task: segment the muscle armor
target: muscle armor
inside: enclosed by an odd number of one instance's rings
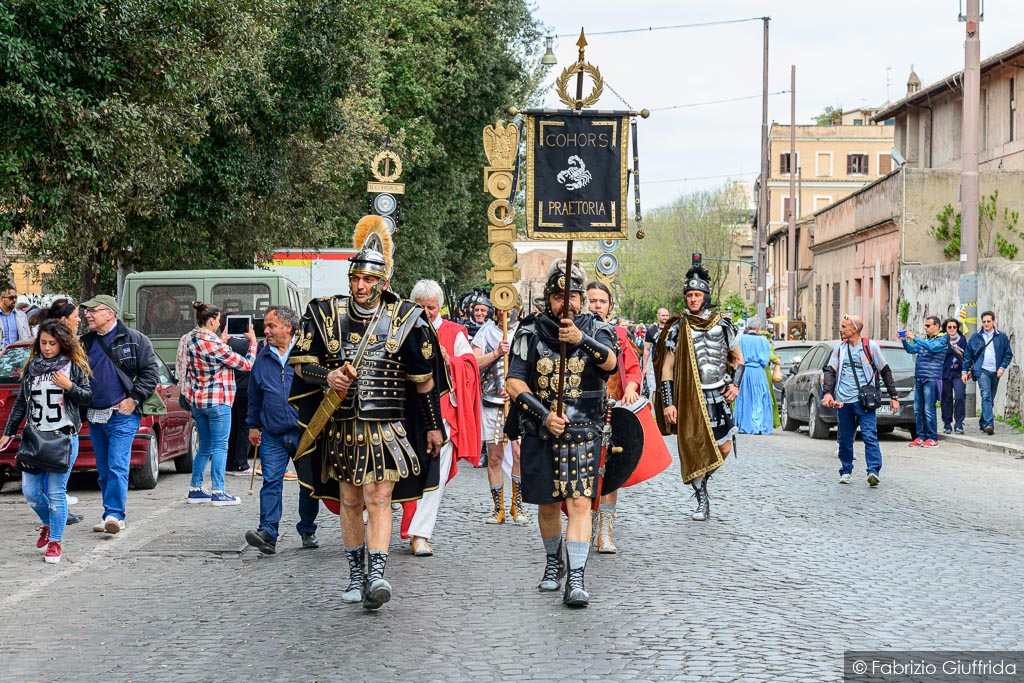
[[[725,329],[719,324],[706,331],[692,330],[695,358],[703,389],[707,390],[719,388],[731,382],[731,377],[728,372],[727,365],[729,354],[728,341]]]
[[[324,430],[323,445],[327,475],[358,485],[369,482],[387,480],[396,481],[420,473],[421,464],[403,424],[407,416],[408,382],[425,382],[433,376],[429,371],[423,375],[409,374],[410,358],[401,354],[413,352],[429,362],[434,353],[422,310],[411,302],[391,299],[372,314],[359,313],[345,296],[312,301],[303,322],[303,337],[297,341],[289,362],[300,366],[304,377],[326,385],[326,373],[349,361],[356,369],[358,375]]]
[[[593,497],[601,444],[601,431],[604,419],[605,373],[596,367],[596,362],[581,345],[569,350],[567,358],[564,398],[564,414],[571,422],[558,438],[550,434],[534,411],[518,411],[520,433],[524,436],[524,457],[551,458],[553,478],[550,501],[571,497]],[[559,372],[559,346],[544,340],[537,332],[535,323],[524,323],[515,337],[513,353],[516,358],[512,365],[524,360],[528,369],[526,380],[531,391],[547,411],[555,410],[562,381]],[[618,352],[617,337],[611,327],[596,320],[590,330],[600,343]],[[543,452],[530,452],[542,447]]]

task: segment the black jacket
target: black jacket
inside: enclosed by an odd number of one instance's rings
[[[157,358],[150,339],[137,330],[128,328],[119,320],[116,324],[116,331],[109,349],[114,361],[114,366],[128,395],[140,404],[154,392],[159,382],[159,368]],[[81,337],[81,342],[87,354],[93,344],[97,342],[98,332],[90,331]]]
[[[70,373],[72,387],[64,391],[65,409],[69,418],[72,422],[76,433],[81,430],[81,419],[80,414],[84,408],[88,408],[92,397],[92,393],[89,376],[80,368],[72,362]],[[29,393],[29,377],[26,372],[22,378],[20,391],[16,399],[3,434],[10,437],[17,434],[26,415],[27,407],[26,397]]]

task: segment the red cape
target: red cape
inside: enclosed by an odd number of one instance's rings
[[[448,366],[457,407],[453,406],[447,396],[441,398],[441,408],[442,416],[449,426],[449,437],[453,445],[453,456],[448,481],[456,475],[458,459],[468,460],[474,467],[479,465],[482,445],[481,428],[481,392],[479,371],[475,355],[471,352],[455,356],[455,343],[460,331],[469,342],[469,336],[466,328],[445,318],[437,331],[439,340],[449,357]],[[408,538],[408,529],[416,509],[416,500],[403,503],[403,515],[400,530],[401,538]]]

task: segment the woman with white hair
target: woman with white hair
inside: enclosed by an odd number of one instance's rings
[[[410,298],[423,308],[439,338],[441,353],[452,379],[453,392],[441,397],[441,413],[445,431],[450,438],[442,447],[439,458],[441,481],[437,489],[423,493],[423,499],[403,502],[403,516],[400,530],[402,539],[411,537],[411,549],[414,556],[429,556],[433,554],[429,541],[435,525],[445,485],[457,472],[457,459],[466,459],[475,465],[479,458],[481,449],[480,402],[480,383],[476,360],[465,327],[442,317],[440,311],[445,302],[443,289],[435,280],[418,280],[411,291]]]

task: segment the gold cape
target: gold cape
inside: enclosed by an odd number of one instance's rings
[[[676,434],[683,481],[687,483],[716,469],[723,464],[724,458],[715,439],[699,377],[699,372],[693,350],[692,328],[705,331],[720,322],[721,314],[717,312],[705,319],[690,315],[670,319],[663,328],[656,344],[654,355],[655,379],[656,385],[652,391],[658,425],[663,435]],[[664,406],[659,388],[667,350],[665,343],[670,329],[676,322],[680,322],[680,332],[675,351],[673,402],[677,409],[677,425],[669,424],[664,415]]]

